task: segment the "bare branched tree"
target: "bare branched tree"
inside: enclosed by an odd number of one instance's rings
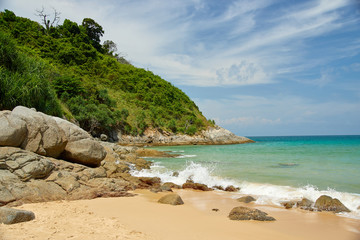
[[[36,15],[40,17],[43,24],[48,32],[51,27],[57,26],[60,19],[60,14],[62,13],[58,12],[55,8],[53,8],[54,12],[54,15],[52,21],[48,19],[52,16],[50,14],[46,14],[45,11],[44,7],[43,6],[41,10],[36,9],[37,14]]]

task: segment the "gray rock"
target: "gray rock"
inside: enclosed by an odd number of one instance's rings
[[[30,109],[22,106],[18,106],[13,109],[11,115],[19,118],[25,122],[26,122],[27,132],[28,132],[27,136],[24,140],[21,145],[22,148],[33,152],[41,155],[53,157],[58,157],[65,147],[67,142],[67,139],[64,132],[57,124],[55,120],[51,117],[45,114]]]
[[[0,113],[0,146],[10,146],[17,147],[21,145],[27,135],[27,130],[25,121],[24,121],[17,117],[12,115],[10,111],[3,111],[1,112]]]
[[[12,224],[29,221],[35,219],[35,215],[33,212],[29,211],[14,209],[5,207],[1,207],[0,210],[0,223],[8,224]]]
[[[80,178],[83,180],[87,181],[94,178],[103,178],[107,177],[107,175],[106,171],[104,167],[100,167],[96,168],[88,168],[79,173]]]
[[[256,201],[256,199],[251,196],[243,196],[245,197],[238,198],[237,201],[247,203],[249,203],[253,201]]]
[[[248,220],[267,221],[275,221],[275,218],[268,216],[268,214],[264,212],[257,209],[253,209],[245,207],[243,207],[239,206],[241,207],[236,207],[231,210],[228,217],[232,220]]]
[[[5,187],[0,185],[0,206],[5,205],[10,202],[12,202],[16,200],[9,190]]]
[[[0,169],[0,182],[10,182],[18,180],[18,177],[14,174],[12,173],[8,170]]]
[[[350,210],[341,203],[338,199],[334,198],[334,199],[329,196],[325,195],[321,195],[316,201],[314,207],[321,211],[331,211],[336,213],[341,212],[350,212]]]
[[[63,130],[69,142],[74,142],[79,140],[84,139],[92,138],[92,136],[84,130],[78,126],[68,121],[57,117],[53,117],[53,118],[61,129]]]
[[[57,184],[68,193],[69,193],[76,189],[80,187],[80,183],[79,183],[77,178],[74,176],[69,174],[69,175],[58,178],[55,182]]]
[[[6,168],[9,172],[3,171],[5,170],[0,170],[0,180],[5,176],[13,179],[12,173],[18,177],[24,181],[31,179],[35,179],[47,177],[55,166],[50,160],[44,157],[28,151],[17,148],[9,147],[0,147],[0,159],[4,160],[4,165],[5,163]],[[11,174],[8,173],[11,172]]]
[[[100,140],[103,141],[107,141],[108,140],[108,136],[105,134],[101,134],[100,136]]]
[[[106,152],[103,146],[101,145],[96,141],[92,139],[88,138],[89,139],[83,139],[76,141],[72,141],[68,142],[62,155],[65,159],[70,161],[88,166],[95,167],[100,166],[101,161],[105,158],[106,154]]]
[[[184,204],[183,200],[181,198],[178,194],[172,193],[173,194],[168,194],[162,197],[157,201],[160,203],[165,204],[176,205],[180,205]]]

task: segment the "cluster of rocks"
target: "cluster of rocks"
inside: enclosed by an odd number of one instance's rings
[[[300,201],[293,201],[283,202],[282,204],[286,209],[290,209],[294,207],[310,211],[328,211],[336,213],[343,212],[350,212],[350,211],[342,202],[337,199],[326,195],[322,195],[314,202],[306,198],[304,198]]]
[[[18,147],[31,152],[44,156],[63,159],[93,167],[99,166],[101,162],[106,156],[106,152],[102,146],[85,131],[74,124],[60,118],[50,116],[32,109],[21,106],[17,106],[11,111],[0,111],[0,146]]]
[[[121,144],[126,145],[134,145],[141,146],[148,145],[155,146],[194,145],[210,145],[233,144],[252,143],[254,141],[245,137],[238,136],[231,132],[223,128],[218,126],[214,127],[210,127],[192,136],[187,135],[183,134],[176,134],[164,131],[160,132],[156,129],[146,129],[144,136],[135,136],[123,135],[119,132],[114,131],[111,135],[113,139]]]

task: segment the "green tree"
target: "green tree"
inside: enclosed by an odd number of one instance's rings
[[[103,28],[96,22],[93,19],[89,18],[84,18],[82,22],[82,25],[85,29],[86,33],[90,39],[90,40],[95,48],[99,51],[101,51],[100,38],[103,36],[104,32]]]

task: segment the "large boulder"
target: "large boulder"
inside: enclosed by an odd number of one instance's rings
[[[104,147],[98,142],[92,138],[90,134],[76,125],[61,118],[53,117],[54,120],[63,131],[64,131],[68,141],[62,154],[63,158],[70,161],[88,166],[95,167],[100,166],[101,161],[106,157],[106,152]]]
[[[172,193],[173,194],[168,194],[162,197],[157,201],[160,203],[165,204],[176,205],[180,205],[184,204],[183,200],[181,198],[178,194]]]
[[[77,163],[82,164],[89,166],[94,167],[100,166],[101,161],[105,158],[106,154],[104,147],[94,140],[89,138],[90,139],[82,139],[77,141],[69,142],[67,144],[63,153],[62,152],[62,157],[67,160]]]
[[[268,216],[268,214],[264,212],[257,209],[255,209],[239,206],[241,207],[236,207],[231,210],[228,217],[232,220],[248,220],[267,221],[275,221],[275,218]]]
[[[0,210],[0,223],[8,224],[12,224],[29,221],[35,219],[35,215],[33,212],[29,211],[14,209],[5,207],[1,207]]]
[[[83,139],[92,138],[92,136],[87,132],[78,126],[66,120],[56,117],[52,117],[60,128],[64,131],[65,135],[70,143],[71,142],[77,141]]]
[[[0,146],[8,146],[17,147],[21,145],[25,138],[27,134],[26,122],[17,117],[13,115],[12,115],[10,111],[3,111],[1,112],[0,113]]]
[[[25,107],[21,106],[17,106],[12,111],[11,115],[16,117],[20,119],[26,123],[27,131],[27,135],[21,145],[21,148],[34,152],[41,155],[53,157],[58,157],[63,151],[67,143],[67,139],[64,132],[57,124],[55,120],[51,117],[47,115]]]
[[[314,207],[321,211],[331,211],[336,213],[341,212],[350,212],[350,210],[341,203],[338,199],[334,198],[334,199],[329,196],[325,195],[321,195],[316,201]]]

